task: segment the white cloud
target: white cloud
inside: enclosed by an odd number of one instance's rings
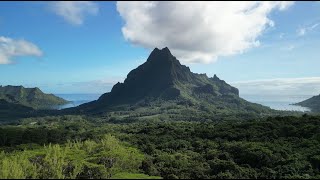
[[[268,79],[262,80],[246,81],[229,83],[238,88],[239,88],[241,94],[262,94],[269,95],[267,94],[284,95],[316,95],[320,93],[320,77],[308,77],[304,78],[288,78]]]
[[[319,24],[320,23],[316,23],[316,24],[311,25],[313,26],[302,27],[297,30],[297,32],[298,36],[302,36],[306,35],[306,33],[311,31],[316,28]]]
[[[12,63],[12,58],[16,57],[17,56],[42,56],[42,51],[34,44],[30,42],[23,40],[16,40],[6,37],[0,36],[0,64],[8,64]]]
[[[92,2],[86,1],[59,1],[55,2],[50,2],[51,9],[58,15],[63,17],[66,21],[74,25],[82,25],[86,16],[89,15],[95,15],[97,14],[99,10],[98,5]]]
[[[157,48],[169,47],[172,52],[181,60],[187,63],[194,62],[207,63],[215,61],[220,56],[226,56],[241,53],[260,44],[258,37],[263,33],[266,28],[274,26],[274,22],[268,16],[272,10],[285,10],[294,3],[292,2],[169,2],[117,2],[117,9],[121,16],[125,20],[125,24],[122,30],[124,37],[129,41],[135,44],[148,48],[159,47]]]

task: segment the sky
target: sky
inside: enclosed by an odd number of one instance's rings
[[[320,63],[320,2],[162,2],[68,2],[58,1],[56,2],[0,2],[0,85],[22,85],[26,87],[38,87],[47,93],[63,94],[84,93],[102,93],[109,92],[114,84],[122,82],[130,71],[145,62],[151,51],[156,47],[161,48],[168,47],[175,56],[184,64],[190,67],[191,71],[198,73],[205,73],[211,78],[215,73],[219,78],[240,89],[240,94],[285,94],[316,95],[320,93],[320,75],[319,71]]]

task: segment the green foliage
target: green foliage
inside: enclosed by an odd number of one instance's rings
[[[59,179],[72,178],[109,178],[120,173],[127,173],[128,175],[138,173],[144,157],[137,149],[125,145],[117,140],[114,136],[106,135],[105,137],[97,142],[91,140],[72,142],[68,142],[63,146],[56,144],[54,145],[50,144],[41,148],[34,150],[15,151],[10,153],[6,153],[2,152],[0,155],[0,179],[15,178],[55,178]],[[149,177],[145,175],[139,174],[143,177]]]
[[[155,176],[150,176],[145,174],[141,174],[125,173],[118,173],[111,177],[111,179],[162,179],[161,177]]]
[[[20,118],[27,117],[29,116],[30,112],[32,112],[33,109],[29,107],[24,106],[19,104],[10,103],[0,97],[0,123],[3,122],[11,122]]]
[[[183,122],[141,123],[127,127],[123,132],[122,139],[128,141],[137,146],[145,153],[149,155],[149,160],[145,162],[143,167],[145,171],[152,175],[160,175],[165,178],[193,178],[197,179],[202,178],[218,179],[225,178],[266,178],[270,179],[279,178],[317,178],[320,174],[319,170],[320,126],[320,117],[314,116],[292,117],[279,117],[263,119],[255,121],[225,122],[215,123],[203,122],[204,123]]]
[[[260,118],[256,120],[243,121],[205,121],[201,122],[187,121],[170,121],[170,116],[156,121],[156,117],[132,123],[106,123],[104,117],[95,119],[83,116],[57,116],[38,118],[30,118],[22,120],[19,126],[9,125],[0,127],[0,147],[4,152],[0,154],[1,169],[8,169],[2,172],[1,177],[70,178],[131,178],[140,177],[141,173],[146,175],[167,178],[217,179],[226,178],[265,178],[269,179],[314,178],[320,178],[320,116],[305,115],[300,117],[295,116]]]
[[[1,157],[0,164],[0,178],[3,179],[19,179],[32,178],[36,178],[37,174],[37,167],[29,162],[28,157],[25,153],[14,153],[10,156],[8,156],[3,152],[1,152],[0,159]]]

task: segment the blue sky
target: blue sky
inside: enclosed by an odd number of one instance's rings
[[[0,2],[0,85],[23,85],[27,87],[39,87],[48,93],[102,93],[110,91],[112,85],[119,81],[123,81],[129,71],[141,64],[146,60],[153,47],[168,46],[182,63],[188,65],[194,73],[205,73],[209,76],[216,74],[222,79],[240,89],[240,93],[269,93],[320,94],[320,76],[318,68],[320,67],[320,2],[297,2],[290,4],[253,5],[249,4],[242,8],[253,9],[252,16],[236,13],[240,5],[232,6],[222,9],[217,5],[208,6],[200,5],[194,7],[187,4],[175,3],[169,4],[153,4],[149,5],[111,2],[89,2],[81,4],[69,4],[49,2]],[[181,9],[194,15],[188,19],[184,19]],[[219,14],[224,14],[226,18],[216,20]],[[199,18],[206,19],[205,23],[200,23]],[[238,17],[244,21],[236,21]],[[176,34],[171,32],[182,32]]]

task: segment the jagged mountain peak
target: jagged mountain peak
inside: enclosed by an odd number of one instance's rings
[[[165,48],[160,49],[156,47],[157,48],[153,48],[155,49],[151,52],[151,54],[154,53],[162,53],[171,54],[171,52],[168,47],[163,47]]]
[[[216,76],[218,75],[214,74],[213,79],[221,80]]]
[[[168,47],[166,47],[162,49],[161,50],[157,48],[154,49],[149,56],[147,60],[147,62],[152,63],[158,63],[173,62],[178,61],[175,59],[177,58],[173,56],[170,51]]]
[[[171,84],[178,79],[182,80],[184,76],[187,76],[186,73],[191,73],[189,67],[180,64],[180,63],[171,53],[169,49],[166,47],[162,49],[155,48],[148,57],[147,61],[135,69],[128,73],[127,77],[124,83],[130,83],[134,81],[143,81],[148,84],[150,79],[158,82],[157,83]]]
[[[111,92],[103,94],[97,101],[80,106],[79,108],[90,109],[97,111],[100,109],[106,109],[103,107],[110,107],[123,104],[133,104],[146,99],[158,99],[167,100],[186,99],[201,102],[205,98],[207,99],[211,97],[213,98],[225,95],[230,95],[238,97],[239,93],[238,89],[231,86],[224,81],[219,79],[216,75],[209,79],[206,74],[202,74],[192,73],[189,67],[182,65],[176,57],[172,55],[168,47],[161,49],[155,48],[149,56],[146,62],[129,72],[123,84],[119,82],[113,86]]]

